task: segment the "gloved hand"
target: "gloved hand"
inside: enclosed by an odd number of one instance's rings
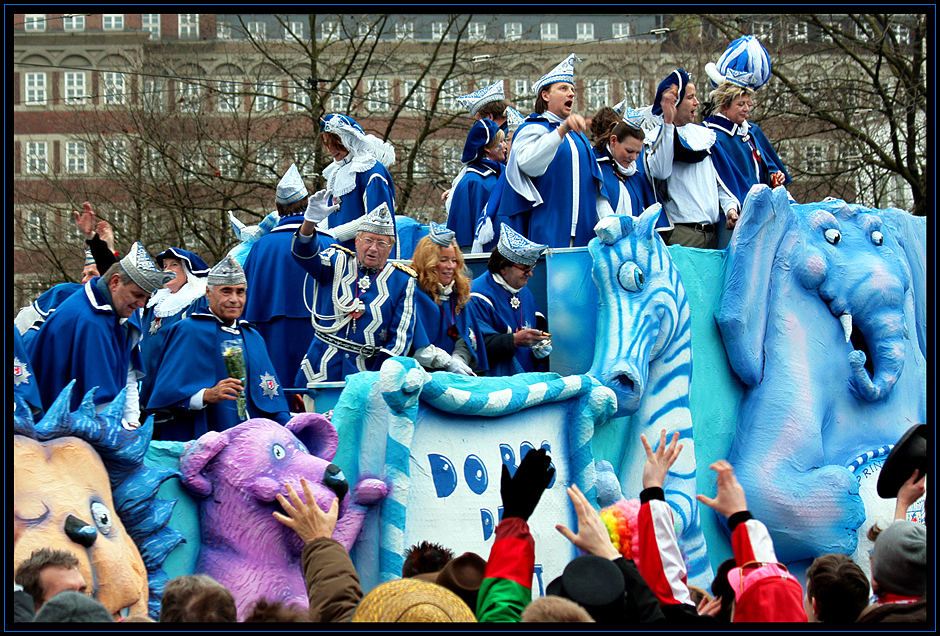
[[[452,356],[451,359],[446,368],[447,371],[466,375],[475,375],[472,369],[460,359]]]
[[[550,468],[551,460],[544,448],[530,450],[522,460],[514,476],[510,477],[509,471],[504,463],[502,467],[500,490],[503,506],[503,518],[517,517],[527,521],[534,510],[542,494],[547,487],[555,473],[555,468]]]
[[[547,357],[552,351],[551,339],[544,339],[531,347],[532,352],[535,357],[539,359]]]
[[[336,204],[330,205],[328,202],[330,196],[326,189],[317,192],[309,197],[307,209],[304,214],[304,220],[313,223],[317,223],[325,218],[333,212],[339,209],[340,205]]]

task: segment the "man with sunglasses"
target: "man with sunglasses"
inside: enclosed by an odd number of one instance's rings
[[[488,271],[477,277],[472,283],[472,296],[481,301],[472,303],[483,334],[489,366],[488,375],[501,376],[547,369],[547,357],[552,350],[550,335],[543,330],[547,328],[544,316],[537,309],[533,294],[526,286],[538,259],[548,246],[533,243],[503,223],[497,245],[493,250],[487,264]]]
[[[389,207],[384,202],[363,217],[355,237],[355,252],[329,242],[331,237],[316,232],[316,221],[306,216],[294,239],[291,250],[294,259],[313,279],[315,301],[312,318],[315,335],[297,373],[294,386],[305,387],[321,382],[344,381],[347,375],[361,371],[377,371],[387,357],[407,355],[412,343],[415,325],[414,295],[416,275],[409,267],[388,260],[395,244],[395,227]]]

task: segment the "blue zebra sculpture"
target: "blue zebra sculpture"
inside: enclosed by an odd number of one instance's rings
[[[625,473],[641,474],[645,459],[638,435],[645,433],[652,445],[658,442],[660,429],[665,429],[669,435],[678,430],[684,450],[670,472],[665,487],[666,498],[676,513],[680,544],[688,562],[688,580],[694,584],[708,588],[713,577],[696,502],[696,464],[689,399],[692,369],[692,353],[689,306],[681,279],[664,244],[654,229],[662,206],[655,204],[637,218],[613,215],[602,219],[595,228],[598,238],[590,240],[588,248],[593,260],[592,276],[599,291],[598,325],[593,364],[588,374],[613,390],[617,398],[617,416],[632,416],[633,422],[618,473],[628,497],[640,493]]]

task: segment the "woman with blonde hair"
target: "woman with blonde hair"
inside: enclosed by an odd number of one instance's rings
[[[470,280],[463,256],[455,240],[455,233],[442,225],[431,222],[429,235],[418,242],[413,257],[412,266],[418,276],[418,285],[424,293],[415,293],[415,310],[417,318],[414,340],[414,358],[428,370],[444,370],[473,376],[475,370],[486,370],[486,356],[481,333],[470,304]]]

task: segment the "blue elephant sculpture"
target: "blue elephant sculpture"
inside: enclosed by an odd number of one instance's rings
[[[661,207],[656,203],[637,217],[611,215],[601,220],[595,228],[596,238],[589,241],[588,250],[593,260],[592,276],[599,291],[598,323],[593,364],[588,373],[613,390],[617,398],[617,416],[632,416],[634,430],[624,444],[623,460],[617,472],[629,497],[639,495],[639,477],[646,458],[638,433],[644,433],[651,444],[658,444],[661,428],[669,435],[679,432],[684,449],[664,484],[666,499],[675,512],[680,545],[688,562],[688,579],[693,584],[708,587],[713,577],[706,549],[696,497],[696,462],[689,397],[692,371],[692,346],[690,307],[681,278],[664,243],[655,230]]]
[[[892,445],[913,424],[926,421],[926,334],[923,330],[926,312],[925,240],[926,222],[897,209],[875,210],[837,200],[791,206],[785,189],[755,186],[749,193],[728,249],[722,299],[716,317],[732,369],[746,387],[729,458],[747,494],[751,511],[769,527],[779,559],[787,564],[834,552],[852,554],[858,542],[857,531],[867,516],[856,478],[848,468],[853,461],[871,451]]]

